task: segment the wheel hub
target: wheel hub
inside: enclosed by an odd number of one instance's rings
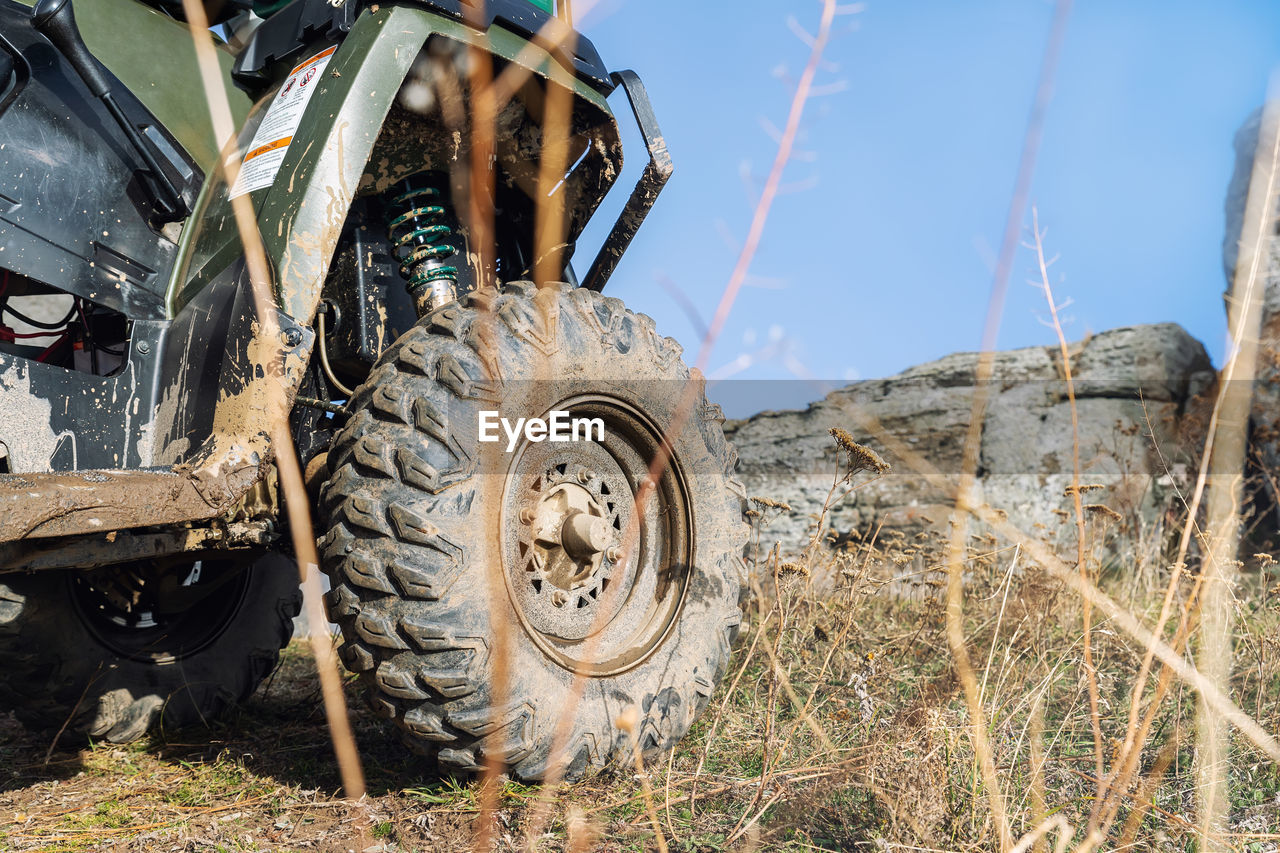
[[[661,429],[630,403],[611,397],[584,395],[563,400],[551,408],[600,419],[604,424],[603,440],[559,443],[526,441],[517,452],[506,479],[502,527],[504,575],[515,614],[535,643],[549,656],[570,670],[604,674],[619,672],[635,665],[659,646],[680,609],[692,562],[690,496],[674,459],[655,482],[649,479],[649,467],[661,448]],[[636,502],[642,488],[651,489],[650,499],[639,509]]]
[[[562,640],[581,640],[600,628],[600,605],[621,561],[622,527],[632,507],[630,492],[618,464],[597,448],[588,446],[569,454],[556,454],[542,461],[521,492],[519,517],[522,560],[514,577],[517,602],[537,630]],[[605,621],[619,610],[624,601],[610,601]]]
[[[176,660],[200,651],[220,636],[239,608],[248,586],[248,571],[228,560],[196,560],[167,566],[142,561],[88,572],[68,572],[68,582],[72,597],[88,628],[112,651],[124,657],[149,662]]]
[[[573,592],[587,586],[600,570],[606,549],[616,544],[615,532],[611,527],[604,508],[590,491],[575,483],[560,483],[536,498],[533,515],[534,571],[537,576],[554,586],[561,593]],[[556,596],[552,597],[558,599],[556,606],[562,606],[568,600],[565,595]]]

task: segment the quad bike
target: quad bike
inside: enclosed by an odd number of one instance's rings
[[[259,22],[234,1],[212,17],[239,138],[223,146],[215,139],[192,38],[180,2],[72,0],[0,1],[0,705],[27,724],[115,742],[216,718],[254,692],[290,638],[299,597],[267,400],[285,399],[296,452],[308,476],[330,618],[342,628],[341,658],[411,747],[445,771],[465,773],[495,760],[526,781],[547,775],[556,736],[571,778],[630,753],[632,736],[649,752],[668,748],[687,731],[723,674],[740,618],[744,499],[718,407],[707,403],[677,344],[601,291],[672,169],[643,86],[632,72],[611,73],[551,0],[345,0],[295,0]],[[620,133],[607,96],[622,89],[648,148],[649,164],[580,283],[571,265],[577,240],[622,169]],[[521,80],[495,109],[489,181],[470,180],[475,52]],[[256,301],[231,199],[250,199],[271,273],[269,299]],[[495,443],[484,437],[485,417],[568,418],[589,427],[581,440],[550,441],[531,428]],[[552,201],[564,222],[549,276],[535,235],[540,205]],[[487,250],[467,214],[479,199],[495,212]],[[219,159],[243,163],[239,181],[229,188]],[[615,721],[631,706],[639,718],[628,734]],[[568,106],[557,132],[548,117],[556,100]]]

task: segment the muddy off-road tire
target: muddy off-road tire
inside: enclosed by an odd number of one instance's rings
[[[234,574],[187,612],[162,616],[123,612],[93,583],[103,575],[69,571],[0,576],[0,711],[11,711],[31,729],[54,732],[66,725],[62,743],[86,737],[120,743],[136,740],[155,727],[166,732],[189,725],[210,723],[248,697],[274,668],[281,648],[288,643],[301,600],[296,571],[287,561],[267,557]],[[208,562],[201,564],[206,577],[215,573]]]
[[[328,612],[343,630],[342,661],[364,679],[373,708],[396,722],[407,744],[446,772],[473,773],[489,759],[500,760],[516,778],[535,782],[548,774],[554,732],[563,714],[571,721],[559,756],[570,780],[629,755],[633,735],[650,755],[671,747],[689,728],[723,674],[741,618],[739,595],[744,578],[743,490],[732,478],[736,457],[723,437],[720,409],[704,400],[700,377],[691,378],[677,343],[657,335],[650,318],[627,311],[619,300],[565,285],[543,287],[515,282],[437,309],[390,347],[351,402],[354,413],[329,452],[330,477],[321,497],[329,531],[321,538],[322,560],[332,582]],[[516,447],[479,441],[480,413],[486,409],[514,421],[558,410],[603,421],[602,441],[519,441]],[[683,426],[671,439],[673,461],[658,479],[637,533],[623,534],[663,432],[676,422],[690,382],[696,383]],[[632,735],[620,731],[614,721],[633,705],[639,715]],[[574,670],[589,672],[581,700],[573,698]]]

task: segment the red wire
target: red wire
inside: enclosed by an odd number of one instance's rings
[[[43,338],[56,335],[61,336],[67,333],[67,329],[59,329],[30,333],[19,333],[6,326],[0,326],[0,340],[11,342],[16,339],[24,339]]]
[[[58,338],[41,352],[35,359],[40,362],[44,362],[54,351],[65,343],[71,332],[69,325],[60,331],[54,330],[26,333],[18,333],[4,323],[0,317],[0,342],[7,342],[11,343],[17,340],[43,338],[57,334]],[[0,299],[6,293],[9,285],[10,271],[5,268],[3,278],[0,282]]]
[[[41,354],[36,357],[36,361],[43,362],[59,347],[66,341],[70,334],[70,330],[68,327],[56,341],[48,346]]]

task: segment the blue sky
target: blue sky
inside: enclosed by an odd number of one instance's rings
[[[841,17],[817,82],[826,92],[810,102],[785,180],[791,189],[776,201],[751,277],[711,358],[709,372],[738,379],[788,379],[798,370],[836,382],[889,375],[914,364],[979,346],[997,250],[1053,8],[1046,0],[869,0],[859,14]],[[1053,277],[1071,338],[1124,325],[1170,321],[1181,323],[1220,361],[1223,333],[1221,252],[1224,196],[1234,163],[1233,134],[1264,96],[1269,75],[1280,66],[1280,3],[1229,1],[1076,0],[1032,190],[1050,254],[1060,255]],[[776,145],[768,127],[780,128],[809,49],[789,28],[788,17],[813,33],[822,8],[819,2],[676,3],[663,0],[605,0],[577,22],[612,68],[632,67],[645,79],[677,170],[608,288],[695,353],[700,333],[670,289],[677,287],[708,321],[729,276]],[[1030,286],[1033,255],[1022,249],[1015,264],[999,338],[1001,348],[1053,343],[1041,291]],[[725,401],[732,414],[801,403],[821,393],[782,382],[753,385],[758,404]],[[582,267],[623,201],[619,190],[580,243]],[[643,163],[643,145],[632,135],[625,181],[633,182]]]

